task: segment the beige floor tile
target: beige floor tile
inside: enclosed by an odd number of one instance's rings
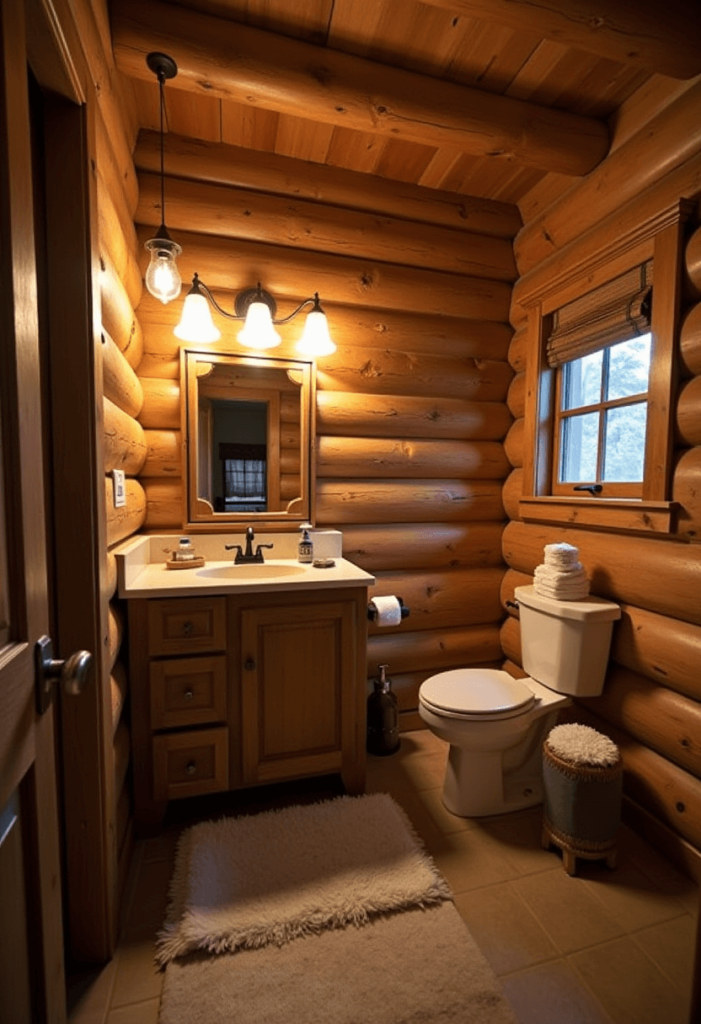
[[[624,858],[628,858],[660,888],[680,901],[688,912],[697,913],[699,905],[699,887],[665,858],[646,840],[624,825],[620,829],[618,837],[619,860],[623,862]]]
[[[153,935],[141,935],[125,936],[119,946],[116,961],[116,974],[111,1001],[112,1008],[138,1002],[159,998],[162,990],[163,974],[155,965],[154,960],[155,947]]]
[[[685,914],[684,906],[673,896],[661,890],[659,886],[633,864],[629,862],[620,864],[615,870],[611,871],[601,864],[589,865],[581,871],[582,880],[587,889],[600,900],[612,917],[628,932],[637,930]]]
[[[447,834],[466,831],[476,826],[476,819],[460,817],[447,810],[443,803],[442,797],[443,789],[442,785],[434,788],[421,790],[416,797],[424,806],[435,827],[442,833]]]
[[[105,1024],[158,1024],[158,1018],[161,998],[157,998],[114,1009],[108,1015]]]
[[[505,881],[515,877],[516,873],[512,865],[492,837],[475,828],[468,831],[441,836],[437,841],[435,847],[431,842],[427,844],[428,851],[433,857],[439,869],[445,876],[455,895],[464,892]]]
[[[519,875],[524,875],[553,870],[562,863],[559,853],[550,849],[544,849],[541,844],[542,820],[542,807],[538,807],[520,812],[482,819],[481,826],[500,843],[504,853],[513,864],[514,868]]]
[[[679,918],[661,923],[637,932],[632,937],[635,942],[675,984],[684,992],[691,992],[691,987],[695,940],[695,923],[691,916],[687,914]]]
[[[68,1019],[70,1024],[103,1024],[110,1001],[116,973],[116,959],[114,958],[104,966],[71,978],[67,987]]]
[[[590,893],[581,879],[568,876],[561,868],[557,870],[530,875],[516,880],[513,885],[561,953],[568,953],[610,940],[623,934],[623,929],[607,911],[600,901]]]
[[[538,967],[501,978],[502,989],[509,1000],[520,1024],[612,1024],[612,1020],[568,965],[562,961],[554,961]]]
[[[153,933],[162,926],[165,915],[170,881],[173,865],[170,861],[142,861],[130,911],[126,919],[124,927],[125,933],[129,935],[139,933]]]
[[[615,1024],[687,1024],[687,996],[670,981],[630,937],[626,936],[608,943],[577,953],[568,958],[570,963],[608,1012]]]
[[[526,905],[509,882],[460,894],[455,899],[456,907],[467,924],[471,934],[497,974],[501,975],[515,972],[549,959],[557,959],[558,951]]]

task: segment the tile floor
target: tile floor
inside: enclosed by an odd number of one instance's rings
[[[428,731],[404,733],[400,752],[389,758],[369,758],[368,791],[388,791],[403,806],[453,890],[457,907],[498,977],[521,1024],[686,1024],[699,889],[624,825],[619,836],[617,869],[611,873],[602,862],[578,862],[577,877],[566,876],[558,852],[540,849],[540,808],[492,819],[458,819],[443,808],[440,796],[447,747]],[[138,842],[126,896],[122,934],[116,956],[104,969],[72,980],[69,993],[70,1024],[157,1024],[162,975],[153,966],[153,938],[162,921],[177,835],[195,808],[173,805],[161,837]],[[196,808],[202,817],[217,817],[222,813],[251,813],[274,806],[331,797],[339,792],[337,779],[311,781],[228,795],[226,808],[216,801]]]

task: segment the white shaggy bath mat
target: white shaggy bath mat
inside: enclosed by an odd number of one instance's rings
[[[451,898],[449,887],[423,849],[402,809],[386,793],[359,797],[342,797],[323,803],[196,825],[183,833],[178,846],[167,917],[157,943],[157,960],[162,966],[179,956],[200,950],[216,953],[284,944],[297,937],[369,922],[380,915],[410,908],[428,908]]]
[[[518,1024],[490,966],[481,954],[452,902],[445,902],[426,910],[412,909],[386,917],[379,917],[362,927],[327,931],[282,945],[221,955],[192,954],[172,961],[166,968],[159,1024]]]

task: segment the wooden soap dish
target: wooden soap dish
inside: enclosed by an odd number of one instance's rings
[[[205,559],[202,557],[195,557],[194,559],[182,560],[171,559],[165,562],[167,569],[184,569],[201,567],[205,565]]]

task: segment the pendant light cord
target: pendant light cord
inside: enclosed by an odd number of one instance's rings
[[[165,210],[164,187],[164,93],[165,71],[161,68],[158,73],[159,89],[160,127],[160,176],[161,198],[161,220],[164,227],[165,225]]]

